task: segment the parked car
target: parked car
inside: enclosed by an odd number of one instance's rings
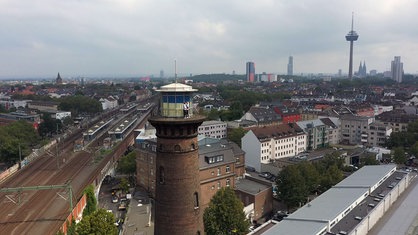
[[[125,202],[121,202],[118,207],[119,210],[126,210],[126,203]]]
[[[112,203],[117,203],[118,201],[118,197],[114,195],[113,197],[112,195]]]
[[[259,175],[260,177],[268,179],[268,178],[272,176],[273,175],[269,172],[263,172],[259,173]]]

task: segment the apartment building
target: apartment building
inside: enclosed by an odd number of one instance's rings
[[[201,191],[201,206],[206,207],[217,190],[223,187],[234,187],[236,180],[244,175],[245,171],[245,152],[240,149],[238,145],[225,139],[202,138],[204,139],[199,140],[199,175]],[[156,175],[156,154],[157,146],[156,139],[144,139],[135,145],[138,152],[136,160],[137,168],[137,184],[147,190],[152,197],[155,197]]]
[[[199,135],[203,135],[206,137],[219,139],[228,137],[227,136],[227,125],[225,122],[219,121],[206,121],[202,123],[202,125],[198,127],[198,131]]]
[[[328,134],[326,125],[319,119],[315,119],[313,120],[296,122],[299,127],[307,134],[307,138],[306,142],[307,144],[306,149],[309,150],[314,150],[320,148],[322,148],[328,146],[329,142]]]
[[[299,126],[293,123],[283,124],[275,126],[269,126],[250,128],[249,130],[242,139],[242,148],[246,153],[246,165],[255,168],[257,171],[261,171],[261,163],[266,164],[276,159],[295,156],[298,154],[306,151],[307,141],[307,135]]]
[[[349,115],[343,115],[340,117],[341,123],[341,142],[344,144],[353,144],[351,145],[359,144],[363,144],[366,142],[363,140],[367,139],[367,134],[369,126],[374,120],[374,118],[370,117],[357,116],[348,114]]]

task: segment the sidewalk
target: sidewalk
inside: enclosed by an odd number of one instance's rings
[[[153,213],[151,206],[151,201],[148,197],[146,192],[136,189],[137,191],[133,194],[133,198],[130,201],[125,220],[123,227],[122,233],[120,234],[127,235],[154,235],[154,226],[153,221],[154,217]]]

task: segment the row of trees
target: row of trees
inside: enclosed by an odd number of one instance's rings
[[[60,102],[59,106],[58,106],[60,110],[70,111],[74,117],[75,116],[76,116],[83,113],[94,114],[99,113],[103,111],[102,106],[100,102],[94,99],[85,96],[79,95],[75,95],[77,96],[68,96],[60,99],[59,102]]]
[[[315,163],[304,161],[299,164],[291,165],[284,168],[279,174],[276,180],[279,198],[290,208],[298,206],[302,203],[304,203],[308,200],[308,196],[314,193],[323,192],[342,180],[343,178],[343,160],[336,154],[325,156],[323,160]]]

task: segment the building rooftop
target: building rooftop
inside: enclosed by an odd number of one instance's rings
[[[253,128],[249,128],[259,140],[275,138],[282,138],[294,136],[304,133],[302,129],[297,125],[289,124],[279,124],[281,125],[273,126],[266,126]]]
[[[179,83],[171,83],[173,84],[164,85],[166,86],[161,86],[160,89],[159,89],[155,91],[164,92],[193,92],[197,91],[197,89],[193,89],[191,86]]]
[[[241,179],[235,182],[235,189],[238,190],[243,191],[250,194],[255,195],[264,190],[265,190],[272,187],[267,185],[250,180],[246,179]]]
[[[344,212],[360,198],[367,193],[384,178],[397,170],[395,165],[378,165],[374,166],[365,166],[360,169],[339,183],[299,209],[292,214],[285,218],[278,224],[262,234],[268,235],[281,234],[291,235],[310,234],[323,234],[327,229],[328,223],[336,219],[341,214]]]

